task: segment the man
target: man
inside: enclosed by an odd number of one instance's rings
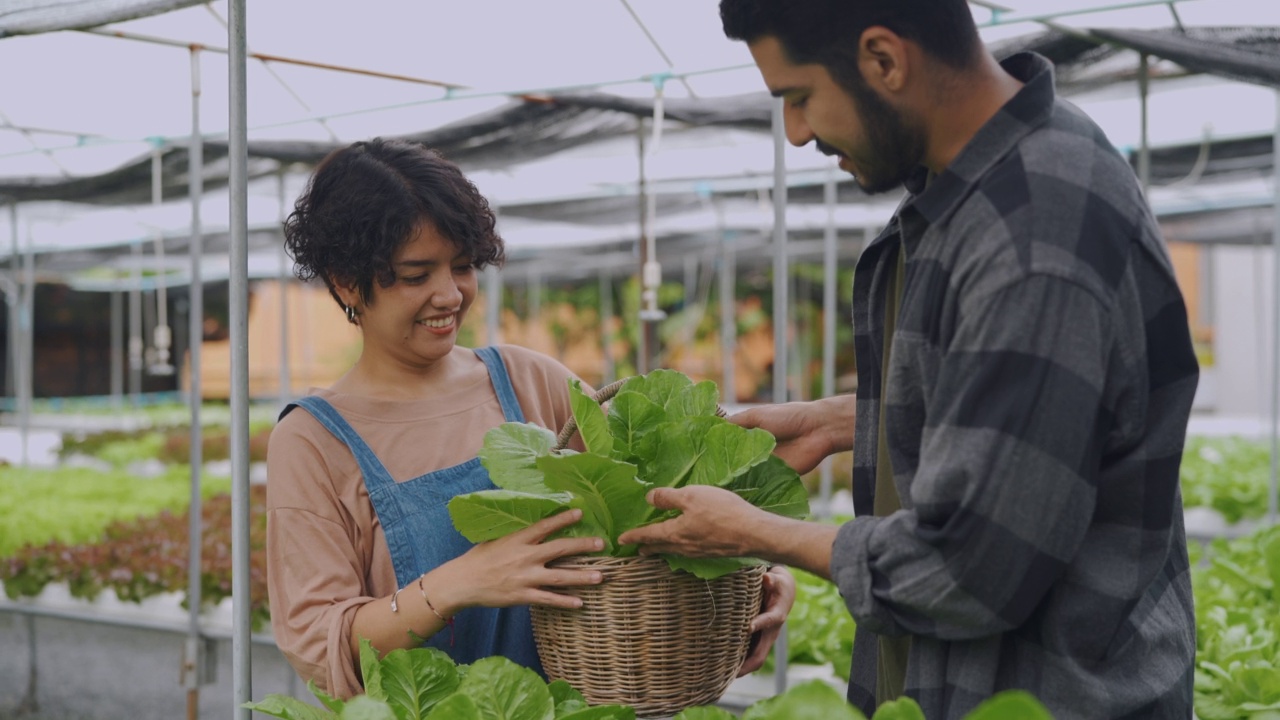
[[[929,719],[958,718],[997,691],[1018,687],[1034,693],[1059,718],[1190,718],[1195,626],[1177,471],[1198,374],[1183,303],[1155,223],[1130,168],[1087,117],[1055,96],[1052,69],[1044,58],[1026,53],[998,63],[984,50],[965,0],[721,0],[726,35],[746,42],[769,90],[784,101],[788,141],[834,155],[868,193],[906,186],[910,193],[882,235],[865,249],[856,269],[853,305],[858,396],[758,408],[734,418],[743,425],[764,427],[779,436],[778,454],[803,473],[829,453],[853,448],[856,519],[839,528],[770,516],[712,486],[656,490],[649,500],[682,516],[622,536],[647,552],[760,557],[831,577],[858,625],[848,698],[865,712],[901,693],[917,699]]]

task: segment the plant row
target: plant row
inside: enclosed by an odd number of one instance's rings
[[[394,650],[381,659],[368,641],[361,641],[361,668],[367,693],[347,700],[338,700],[309,685],[324,707],[320,708],[281,694],[245,706],[270,716],[294,720],[635,720],[635,710],[624,705],[588,705],[584,696],[562,680],[545,683],[537,674],[502,657],[485,658],[470,665],[458,665],[437,649]],[[740,720],[791,720],[795,718],[823,718],[827,720],[866,720],[834,689],[819,680],[794,686],[783,694],[755,703],[745,711]],[[1033,698],[1022,691],[999,694],[966,716],[966,720],[1047,720],[1052,716]],[[881,705],[871,720],[925,720],[920,707],[908,698]],[[675,716],[674,720],[737,720],[735,715],[720,708],[705,706],[686,709]]]
[[[29,545],[0,561],[0,579],[9,598],[38,595],[48,583],[66,583],[73,596],[92,601],[105,589],[112,589],[120,600],[138,602],[156,594],[172,592],[184,594],[188,591],[189,512],[174,513],[166,510],[154,516],[109,523],[99,542],[52,541],[41,546]],[[232,595],[231,497],[223,492],[202,502],[201,571],[202,602],[213,606]],[[255,627],[264,627],[268,617],[265,564],[265,487],[250,487],[250,609]]]

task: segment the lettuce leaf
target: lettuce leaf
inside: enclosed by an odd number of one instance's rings
[[[555,493],[548,490],[546,494],[539,494],[502,490],[489,490],[457,495],[449,501],[448,508],[454,525],[463,536],[475,544],[500,538],[531,525],[547,517],[569,508],[573,497],[565,493]]]
[[[495,485],[501,489],[531,493],[546,493],[547,489],[536,466],[537,457],[550,453],[556,442],[556,435],[549,430],[529,423],[504,423],[486,434],[479,457]]]

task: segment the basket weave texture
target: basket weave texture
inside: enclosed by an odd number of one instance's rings
[[[590,704],[623,704],[633,706],[640,717],[667,716],[691,706],[713,703],[721,697],[744,661],[750,637],[750,622],[760,609],[763,566],[745,568],[708,582],[685,572],[673,572],[664,560],[654,557],[572,557],[555,561],[551,566],[599,570],[604,577],[600,585],[566,588],[562,592],[583,598],[582,608],[571,610],[534,605],[531,609],[534,636],[543,667],[550,679],[563,679],[584,695]]]

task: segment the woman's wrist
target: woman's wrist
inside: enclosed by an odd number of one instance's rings
[[[431,615],[446,620],[450,619],[460,611],[472,605],[464,593],[469,584],[460,579],[465,577],[465,573],[455,573],[460,558],[441,565],[423,575],[406,590],[401,602],[410,596],[415,601],[426,605]]]

